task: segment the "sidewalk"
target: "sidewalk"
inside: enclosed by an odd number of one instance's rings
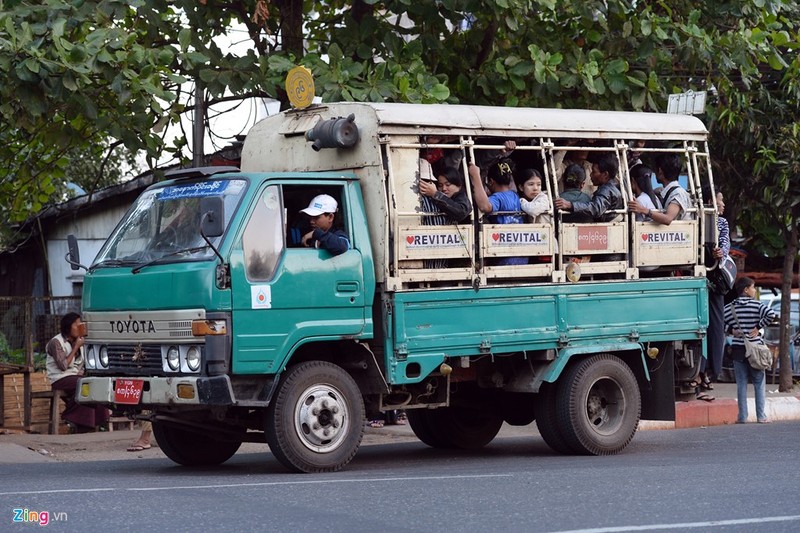
[[[138,452],[127,452],[126,448],[136,440],[140,430],[104,432],[69,435],[51,435],[18,433],[6,434],[0,428],[0,464],[99,461],[161,458],[165,457],[153,439],[153,448]],[[650,421],[640,421],[639,430],[654,430],[702,427],[716,425],[734,424],[737,416],[736,383],[714,383],[714,391],[707,391],[715,400],[710,402],[698,400],[676,403],[676,422]],[[767,384],[766,415],[774,422],[794,420],[800,420],[800,390],[796,387],[792,393],[777,393],[778,384]],[[417,440],[409,425],[380,427],[380,429],[367,427],[362,442],[363,446],[413,441]],[[524,427],[504,425],[498,437],[525,437],[538,434],[535,423]],[[267,453],[268,449],[265,443],[244,443],[238,453]],[[752,385],[748,385],[748,402],[749,422],[755,422],[755,409]]]
[[[713,383],[714,390],[704,392],[717,399],[711,402],[698,400],[676,403],[676,422],[666,422],[644,421],[640,424],[640,429],[663,429],[700,427],[718,425],[735,424],[738,413],[737,396],[737,388],[735,383]],[[778,384],[766,384],[766,415],[772,421],[800,420],[800,390],[796,386],[793,392],[785,393],[778,392]],[[752,384],[748,384],[747,392],[748,396],[748,423],[756,421],[754,393]]]

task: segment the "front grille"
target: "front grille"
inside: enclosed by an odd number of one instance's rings
[[[189,338],[193,337],[192,329],[192,321],[170,321],[168,324],[170,338]]]
[[[135,373],[146,371],[162,371],[162,362],[161,349],[160,345],[145,345],[137,344],[135,345],[108,345],[109,370],[135,371]]]

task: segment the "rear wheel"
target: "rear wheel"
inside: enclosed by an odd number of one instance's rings
[[[578,362],[561,378],[556,395],[558,424],[569,447],[578,453],[594,455],[608,455],[617,453],[627,446],[636,432],[641,411],[641,396],[636,379],[631,370],[622,360],[609,354],[601,354]]]
[[[525,426],[531,424],[535,419],[535,396],[529,393],[507,393],[500,396],[499,401],[499,406],[504,421],[510,425],[517,426]]]
[[[272,452],[281,463],[291,470],[299,472],[325,472],[338,471],[349,463],[355,455],[363,437],[365,416],[363,400],[357,385],[350,375],[336,364],[320,361],[309,361],[290,368],[284,375],[266,414],[265,427],[266,438]]]
[[[177,463],[186,466],[202,466],[217,465],[223,463],[232,457],[241,446],[242,440],[224,440],[200,431],[190,430],[155,420],[152,424],[154,436],[160,448],[168,458]]]
[[[410,427],[419,440],[431,447],[436,448],[448,448],[452,447],[446,439],[443,439],[439,432],[432,426],[433,410],[423,409],[411,409],[407,411],[407,416]]]
[[[416,423],[417,427],[412,422],[412,429],[423,442],[435,448],[455,448],[469,450],[479,449],[485,446],[495,438],[503,423],[502,417],[488,410],[479,409],[462,406],[452,406],[423,412],[416,414],[419,418]]]
[[[539,397],[536,403],[536,421],[539,432],[545,442],[550,448],[559,453],[566,454],[574,453],[574,450],[569,445],[565,437],[562,429],[559,425],[556,408],[556,392],[557,388],[556,384],[545,383],[540,386]]]

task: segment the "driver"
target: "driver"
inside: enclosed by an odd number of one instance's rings
[[[177,214],[162,231],[158,244],[162,246],[167,246],[183,248],[192,245],[195,241],[198,234],[199,220],[199,211],[198,207],[199,203],[194,199],[190,199],[178,207],[180,210]]]
[[[342,229],[333,228],[338,205],[334,198],[324,193],[313,198],[306,209],[300,211],[308,215],[312,229],[302,237],[302,245],[309,247],[322,248],[334,255],[342,254],[350,248],[350,243],[346,233]]]

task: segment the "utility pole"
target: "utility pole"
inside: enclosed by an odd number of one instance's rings
[[[205,106],[204,89],[202,81],[197,77],[195,84],[195,104],[194,113],[193,136],[193,167],[202,167],[204,164],[204,134]]]

